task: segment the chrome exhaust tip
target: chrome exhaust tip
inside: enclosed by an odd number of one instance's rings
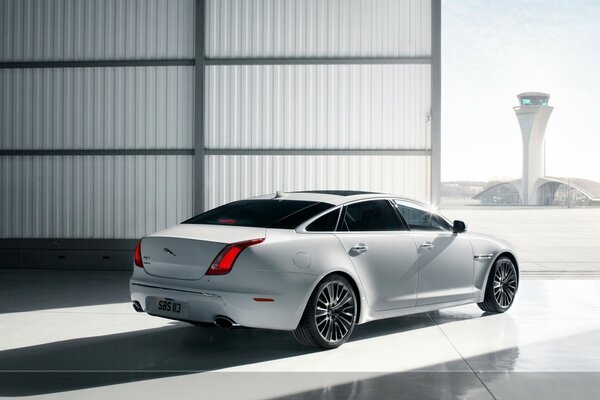
[[[138,301],[133,301],[132,305],[133,305],[134,310],[137,312],[145,312]]]
[[[215,318],[214,322],[215,326],[220,327],[218,328],[229,329],[241,326],[240,325],[236,323],[236,322],[229,318],[224,316],[219,316]]]

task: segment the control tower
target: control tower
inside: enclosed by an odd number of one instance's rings
[[[545,132],[548,121],[553,109],[548,103],[550,95],[538,92],[525,92],[517,95],[520,104],[514,108],[521,130],[523,142],[523,161],[522,186],[521,196],[523,205],[542,205],[541,200],[535,188],[539,178],[545,177],[545,151],[544,140]]]

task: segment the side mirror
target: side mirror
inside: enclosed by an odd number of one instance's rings
[[[454,220],[453,223],[453,233],[462,233],[466,231],[466,224],[462,221],[458,220]]]

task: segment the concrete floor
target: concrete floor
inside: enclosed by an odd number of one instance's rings
[[[33,396],[46,399],[190,398],[229,399],[369,399],[404,398],[427,399],[454,398],[493,399],[600,399],[600,280],[522,280],[516,303],[509,312],[501,315],[485,315],[474,305],[371,323],[357,327],[350,342],[333,351],[317,351],[299,346],[288,332],[241,329],[233,330],[207,329],[135,313],[128,303],[127,273],[104,272],[18,271],[2,270],[0,274],[0,396]]]
[[[468,230],[490,234],[509,241],[514,245],[520,260],[520,267],[524,275],[548,278],[572,278],[591,277],[600,280],[600,208],[570,208],[528,207],[524,208],[510,207],[494,207],[469,206],[458,208],[442,208],[441,212],[449,218],[466,221]]]

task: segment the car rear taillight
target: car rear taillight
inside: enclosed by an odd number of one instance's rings
[[[134,261],[135,265],[138,267],[139,267],[143,268],[143,264],[141,250],[141,238],[137,243],[135,250]]]
[[[255,239],[229,244],[224,247],[214,260],[207,271],[206,275],[223,275],[229,273],[241,252],[248,247],[261,243],[266,239],[264,238]]]

